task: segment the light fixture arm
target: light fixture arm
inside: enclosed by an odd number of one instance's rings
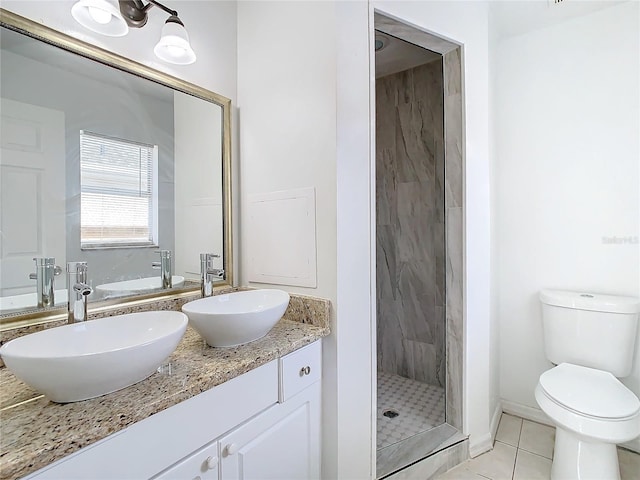
[[[129,27],[136,28],[140,28],[147,24],[148,11],[151,7],[156,6],[170,15],[177,17],[178,15],[177,11],[171,9],[159,2],[154,0],[148,0],[146,6],[142,0],[119,0],[119,7],[121,13]]]
[[[162,4],[161,3],[154,0],[148,0],[149,2],[150,3],[145,6],[146,9],[150,8],[151,5],[157,6],[157,7],[162,9],[163,10],[167,13],[173,16],[178,16],[178,12],[174,10],[172,10]]]

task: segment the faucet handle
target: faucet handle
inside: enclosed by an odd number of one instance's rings
[[[220,254],[208,253],[201,253],[200,255],[200,259],[201,263],[205,268],[210,269],[214,268],[213,265],[213,259],[216,258],[220,258]]]
[[[88,267],[87,262],[85,261],[74,261],[70,262],[67,262],[67,264],[66,269],[67,273],[83,273],[87,271]]]
[[[55,257],[35,257],[32,259],[36,262],[36,266],[55,266]]]
[[[157,269],[159,269],[163,267],[164,262],[171,259],[171,250],[157,250],[153,253],[159,254],[161,258],[161,262],[157,261],[152,262],[152,268]]]
[[[68,275],[75,275],[75,280],[69,279],[69,288],[74,283],[72,282],[81,283],[87,283],[88,265],[86,261],[70,261],[72,262],[67,262],[66,271]]]
[[[40,267],[45,268],[53,268],[53,274],[56,276],[60,275],[63,272],[60,266],[55,265],[55,257],[34,257],[33,259],[36,264],[36,270]],[[38,278],[37,273],[29,273],[29,279],[35,280]]]

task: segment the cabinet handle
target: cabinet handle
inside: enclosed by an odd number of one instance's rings
[[[206,460],[206,466],[208,470],[212,470],[216,468],[218,464],[219,460],[217,456],[209,456]]]
[[[224,448],[227,454],[227,455],[231,455],[235,454],[238,450],[238,448],[237,444],[233,443],[229,444]]]
[[[300,373],[299,373],[301,377],[310,374],[311,370],[310,366],[306,366],[306,367],[301,368]]]

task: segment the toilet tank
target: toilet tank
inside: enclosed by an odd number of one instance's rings
[[[632,368],[640,302],[637,298],[631,297],[559,290],[544,289],[540,293],[546,357],[554,364],[565,362],[607,371],[618,377],[628,376]]]

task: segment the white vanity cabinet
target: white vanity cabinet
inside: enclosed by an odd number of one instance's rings
[[[268,363],[158,413],[25,477],[29,479],[157,479],[167,480],[288,479],[316,479],[320,477],[321,363],[321,342],[317,341],[279,359]]]
[[[221,480],[303,480],[320,478],[320,382],[320,341],[280,359],[280,382],[281,392],[289,392],[279,403],[221,438],[220,442],[220,452]]]

